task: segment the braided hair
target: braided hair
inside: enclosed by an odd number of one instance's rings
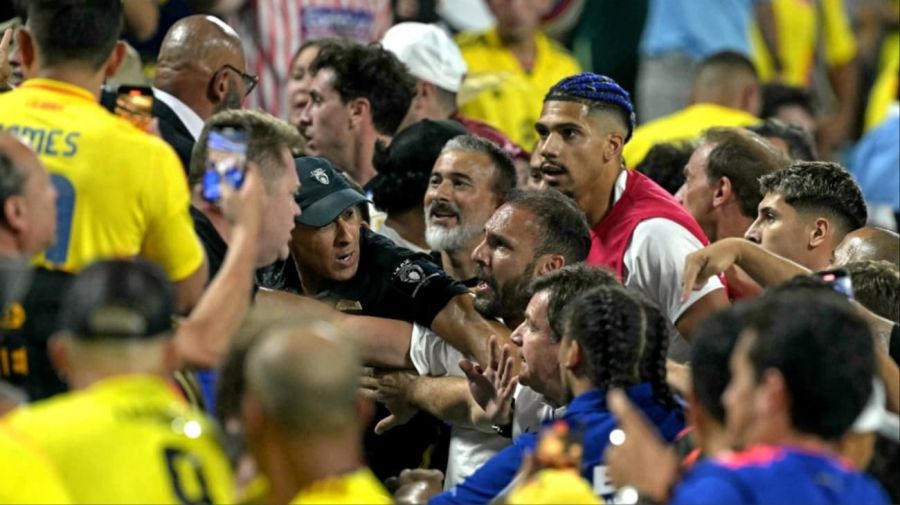
[[[625,388],[643,383],[650,383],[657,401],[670,408],[677,405],[666,381],[666,355],[669,338],[669,324],[662,312],[643,296],[616,285],[597,287],[579,297],[567,310],[567,336],[578,342],[586,354],[585,373],[590,376],[595,387],[602,390],[614,388]]]
[[[544,101],[572,101],[584,104],[593,110],[611,110],[619,115],[627,129],[625,140],[626,144],[631,137],[635,127],[636,119],[634,108],[629,95],[617,82],[606,76],[588,72],[584,72],[563,79],[553,86],[545,96]]]

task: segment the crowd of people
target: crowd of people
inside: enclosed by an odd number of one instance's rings
[[[854,36],[843,2],[787,0],[646,0],[627,4],[642,11],[634,34],[631,80],[604,75],[601,59],[575,54],[603,38],[580,23],[614,2],[529,0],[444,1],[209,0],[15,0],[0,48],[0,503],[324,503],[485,504],[489,503],[878,504],[900,502],[900,238],[895,231],[900,221],[900,55],[889,49],[900,21],[900,2],[871,0],[859,8],[861,32]],[[830,110],[809,99],[816,65],[831,79]],[[125,95],[151,99],[145,111],[122,110]],[[884,62],[869,57],[886,28]],[[137,78],[123,75],[136,57]]]

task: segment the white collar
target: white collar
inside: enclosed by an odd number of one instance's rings
[[[616,180],[614,187],[613,204],[615,204],[623,195],[627,185],[628,170],[624,169],[619,175]]]
[[[182,122],[195,141],[197,141],[201,133],[204,126],[204,122],[198,114],[176,97],[168,93],[157,88],[153,87],[154,97],[171,108],[176,115]]]

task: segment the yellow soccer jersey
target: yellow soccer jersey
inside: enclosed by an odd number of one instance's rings
[[[0,130],[13,134],[31,145],[48,171],[58,193],[56,243],[35,260],[39,266],[76,273],[97,259],[140,255],[160,265],[174,282],[182,280],[198,269],[203,261],[203,250],[195,234],[188,210],[189,193],[183,169],[176,154],[163,140],[145,133],[102,108],[90,93],[79,87],[47,79],[30,79],[15,91],[0,95]]]
[[[0,504],[64,504],[72,502],[54,466],[39,450],[16,438],[16,434],[4,425],[0,425]]]
[[[782,64],[782,80],[785,84],[805,88],[809,85],[816,56],[816,47],[822,37],[825,59],[829,67],[839,67],[851,61],[856,55],[856,42],[845,9],[844,0],[773,0],[772,5],[778,37],[778,50]],[[763,82],[770,82],[775,76],[770,56],[763,42],[758,26],[751,27],[751,47],[755,65]]]
[[[11,429],[39,448],[56,467],[73,501],[80,503],[233,503],[233,478],[230,466],[210,423],[202,413],[189,407],[180,400],[165,381],[154,376],[132,375],[106,379],[83,391],[63,394],[15,411],[7,417]]]
[[[709,103],[702,103],[690,106],[680,111],[644,124],[635,129],[633,136],[625,146],[623,153],[628,168],[635,168],[644,158],[652,147],[658,143],[662,143],[695,139],[710,127],[741,127],[750,125],[758,122],[758,118],[746,112]]]
[[[531,71],[526,72],[513,53],[502,44],[495,29],[481,34],[462,34],[457,40],[468,67],[467,77],[460,94],[461,112],[470,117],[481,120],[502,131],[515,143],[530,150],[538,140],[533,125],[539,119],[544,96],[558,81],[581,71],[577,61],[560,46],[541,33],[535,35],[536,54]],[[472,95],[470,100],[464,95]]]
[[[340,505],[361,504],[382,505],[390,504],[394,501],[369,469],[362,469],[355,472],[342,476],[330,479],[324,479],[316,482],[304,489],[291,501],[291,505],[323,505],[327,504]]]

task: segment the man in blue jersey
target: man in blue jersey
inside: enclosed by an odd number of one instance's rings
[[[854,470],[837,455],[838,443],[864,408],[871,394],[875,363],[872,335],[866,323],[846,300],[834,293],[801,286],[792,286],[767,295],[749,307],[741,334],[730,359],[731,380],[722,397],[726,413],[727,429],[733,445],[744,449],[699,462],[669,491],[662,485],[638,487],[646,497],[672,504],[780,504],[789,503],[822,504],[859,503],[874,504],[889,503],[885,493],[874,480]],[[607,458],[620,458],[628,451],[647,451],[646,429],[621,397],[610,398],[610,405],[619,418],[626,435],[626,443],[614,451],[623,453]]]

